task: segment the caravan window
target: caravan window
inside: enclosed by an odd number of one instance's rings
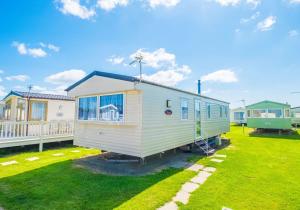
[[[79,102],[78,119],[81,120],[96,120],[97,106],[97,97],[95,96],[96,97],[91,97],[79,98]]]
[[[188,118],[188,100],[186,99],[181,99],[181,120],[187,120]]]
[[[115,94],[113,95],[108,95],[100,96],[100,102],[99,115],[99,119],[105,121],[122,121],[124,118],[124,109],[123,94]]]
[[[30,120],[35,121],[44,121],[46,120],[46,116],[47,102],[45,102],[31,101],[30,112]]]
[[[268,112],[268,118],[281,118],[282,116],[282,110],[280,109],[269,109]]]
[[[257,118],[266,118],[267,117],[266,110],[253,110],[252,115],[252,117]]]
[[[211,104],[207,103],[206,105],[207,117],[209,120],[211,117]]]
[[[228,118],[228,107],[226,106],[224,106],[225,112],[225,117]]]
[[[290,117],[290,110],[289,109],[285,109],[285,117]]]

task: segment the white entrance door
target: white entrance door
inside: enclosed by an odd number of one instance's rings
[[[197,139],[201,137],[201,104],[200,100],[196,99],[195,102],[195,135],[196,139]]]

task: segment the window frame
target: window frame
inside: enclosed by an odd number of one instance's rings
[[[189,120],[189,99],[185,98],[180,98],[180,119],[183,121]],[[183,109],[182,102],[185,101],[187,102],[187,118],[185,118],[187,119],[183,118],[183,111],[182,107]]]
[[[212,112],[211,111],[212,107],[212,103],[206,102],[206,119],[213,119],[211,118],[212,116],[211,117]]]
[[[119,92],[115,93],[110,93],[102,94],[97,96],[97,121],[102,122],[125,122],[125,112],[126,114],[125,110],[126,106],[125,105],[126,99],[125,101],[126,94],[123,92]],[[122,94],[123,96],[123,119],[119,121],[107,120],[100,120],[100,97],[102,96],[106,96],[119,95]]]
[[[29,115],[28,120],[31,121],[47,121],[48,117],[48,101],[36,100],[31,100],[30,98],[29,103],[29,113],[28,113]],[[43,103],[45,105],[44,116],[45,116],[43,120],[37,120],[32,118],[32,104],[35,103]]]
[[[277,119],[284,118],[284,110],[280,108],[274,108],[266,110],[268,111],[267,114],[267,118],[273,119]],[[280,117],[276,117],[276,113],[275,112],[275,117],[270,117],[269,115],[270,113],[271,115],[270,110],[280,110],[281,112],[281,116]]]
[[[268,116],[268,110],[266,109],[251,109],[251,117],[249,118],[253,118],[262,119],[268,118],[267,114]],[[266,117],[255,117],[254,115],[254,111],[262,111],[262,110],[266,111],[263,113],[266,114]]]
[[[77,106],[76,110],[77,114],[76,113],[77,119],[76,117],[77,121],[84,122],[101,122],[106,123],[104,122],[111,123],[116,123],[125,122],[126,112],[126,96],[125,92],[112,92],[114,93],[97,94],[81,96],[77,98]],[[112,121],[104,120],[100,120],[100,96],[119,95],[117,94],[122,94],[123,96],[123,119],[119,121]],[[79,100],[82,98],[88,98],[91,97],[96,97],[96,119],[85,120],[83,119],[79,119]]]

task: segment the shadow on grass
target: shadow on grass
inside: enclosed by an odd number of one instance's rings
[[[292,130],[287,132],[283,132],[282,134],[279,134],[278,131],[274,130],[269,130],[265,132],[258,132],[254,131],[250,133],[249,134],[250,137],[263,138],[273,138],[283,140],[299,140],[300,142],[300,136],[299,131]]]
[[[3,148],[0,149],[0,158],[2,157],[9,156],[17,154],[21,152],[35,152],[39,151],[39,145],[37,144],[35,145],[16,146],[15,147]],[[48,143],[44,143],[43,147],[43,151],[45,151],[51,149],[69,148],[74,147],[72,139],[71,141],[56,142]]]
[[[171,168],[164,170],[159,173],[153,175],[136,177],[125,176],[121,177],[115,176],[110,176],[92,173],[86,170],[78,168],[74,168],[71,161],[65,161],[18,175],[13,176],[0,179],[0,204],[6,209],[112,209],[116,207],[130,199],[151,186],[183,170]]]

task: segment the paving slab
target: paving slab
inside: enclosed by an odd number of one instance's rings
[[[27,161],[34,161],[40,159],[39,157],[29,157],[31,158],[26,158]]]
[[[203,169],[202,170],[206,172],[210,172],[211,173],[216,171],[216,168],[212,167],[206,167]]]
[[[191,182],[198,184],[203,184],[211,174],[211,173],[204,171],[200,171],[197,176],[191,179]]]
[[[186,182],[182,187],[181,190],[185,191],[186,192],[191,193],[195,191],[199,186],[198,184],[190,182]]]
[[[198,184],[203,184],[207,179],[207,177],[203,177],[197,176],[193,178],[192,177],[191,182]]]
[[[190,197],[190,193],[186,192],[182,190],[178,192],[175,197],[174,196],[172,200],[176,202],[180,202],[186,205],[188,202]]]
[[[166,203],[165,205],[157,209],[158,210],[178,210],[178,208],[177,204],[173,201]]]
[[[18,164],[18,162],[14,160],[10,161],[4,162],[1,163],[2,166],[6,166],[16,164]]]
[[[220,154],[215,154],[211,157],[224,158],[228,157],[226,156],[228,155]]]
[[[233,210],[230,208],[226,207],[222,207],[222,210]]]
[[[56,153],[54,154],[51,155],[57,157],[59,156],[63,156],[65,154],[63,153]]]
[[[220,163],[224,161],[224,160],[213,158],[212,157],[211,161],[214,162]]]
[[[188,170],[198,172],[200,170],[204,168],[204,166],[200,164],[195,164],[191,165],[191,166],[186,169]]]

